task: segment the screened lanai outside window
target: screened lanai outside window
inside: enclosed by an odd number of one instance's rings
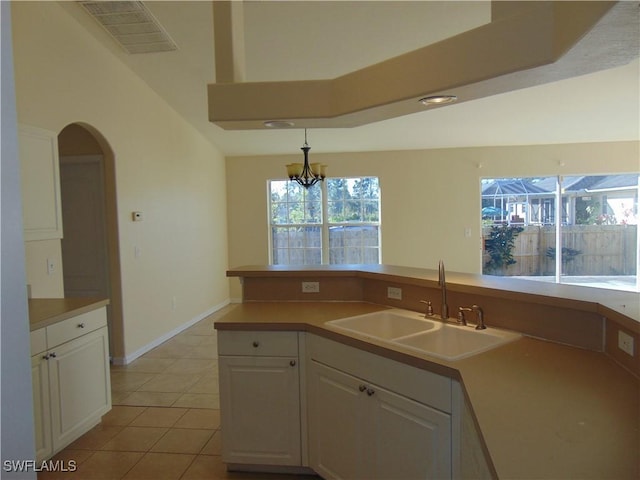
[[[306,190],[295,182],[283,180],[274,180],[269,182],[270,203],[271,263],[275,265],[360,264],[380,264],[380,196],[379,183],[377,177],[359,177],[357,178],[328,178]]]
[[[482,196],[483,248],[483,274],[524,277],[530,279],[630,291],[640,291],[638,276],[640,244],[638,236],[638,173],[627,174],[579,176],[483,179],[481,183]]]

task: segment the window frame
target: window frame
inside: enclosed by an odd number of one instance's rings
[[[351,265],[344,263],[331,263],[330,228],[335,227],[377,227],[377,247],[371,247],[377,249],[377,265],[382,263],[382,240],[381,189],[379,177],[371,175],[363,175],[361,176],[337,177],[327,178],[315,185],[320,187],[321,223],[287,223],[279,224],[273,223],[273,202],[271,196],[271,182],[292,182],[288,179],[268,179],[266,191],[268,220],[267,224],[268,234],[268,255],[269,265],[286,265],[281,263],[274,264],[274,240],[273,231],[274,227],[285,227],[289,228],[304,227],[320,227],[320,263],[288,264],[289,265]],[[378,185],[377,206],[378,221],[359,221],[329,222],[329,214],[328,181],[337,180],[358,180],[367,178],[376,179]],[[361,244],[358,248],[362,249],[367,247]],[[287,246],[288,251],[292,250]]]
[[[621,291],[640,292],[640,221],[640,172],[623,172],[598,174],[573,174],[530,176],[493,176],[480,178],[480,214],[483,243],[480,259],[480,268],[483,275],[489,275],[485,269],[485,255],[487,251],[484,246],[486,240],[484,230],[486,226],[483,213],[485,201],[485,182],[494,181],[499,187],[499,182],[522,182],[523,180],[550,181],[555,180],[555,190],[548,189],[543,195],[553,194],[552,198],[539,197],[534,205],[535,193],[527,201],[528,211],[523,223],[514,222],[510,220],[512,214],[511,205],[520,202],[516,197],[523,196],[528,197],[529,193],[511,193],[516,200],[504,205],[504,200],[500,200],[500,206],[507,215],[501,216],[500,221],[494,221],[493,225],[501,224],[519,226],[546,225],[554,228],[555,243],[553,249],[559,253],[554,260],[555,267],[553,283],[576,286],[604,288]],[[567,274],[565,270],[566,266],[563,262],[564,245],[563,236],[567,234],[567,228],[586,224],[577,221],[578,212],[575,210],[579,193],[584,190],[586,197],[590,187],[582,186],[572,190],[581,181],[590,177],[603,177],[606,184],[606,177],[616,177],[619,176],[638,176],[637,186],[617,186],[614,190],[636,190],[632,195],[636,199],[630,210],[636,222],[636,250],[635,281],[631,289],[612,285],[602,286],[602,282],[580,283],[576,282],[576,276],[596,277],[606,277],[610,275],[581,273]],[[541,281],[550,275],[538,274],[525,274],[526,278]],[[579,181],[565,185],[565,178],[582,177]],[[523,278],[519,275],[499,273],[495,276],[506,277]],[[550,205],[554,205],[551,214],[547,211]],[[619,222],[614,225],[624,226],[625,222]],[[497,190],[494,199],[507,194],[498,195]],[[567,252],[573,255],[582,252]],[[606,201],[607,195],[600,197]],[[596,189],[593,196],[600,190]],[[600,205],[603,210],[606,206]]]

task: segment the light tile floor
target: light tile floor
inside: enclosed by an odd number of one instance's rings
[[[72,459],[78,467],[74,472],[40,472],[37,480],[90,480],[94,479],[131,480],[188,480],[245,479],[268,480],[277,479],[318,478],[303,476],[266,474],[228,473],[221,459],[221,442],[217,358],[217,336],[212,324],[216,319],[234,307],[228,306],[199,322],[126,366],[112,366],[111,373],[113,409],[102,418],[102,422],[52,458],[68,465]]]

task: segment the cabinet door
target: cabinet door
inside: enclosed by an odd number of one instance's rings
[[[361,379],[311,360],[308,383],[310,466],[325,479],[412,479],[436,479],[451,478],[451,422],[450,415]]]
[[[51,435],[51,419],[49,387],[49,373],[48,362],[44,352],[31,357],[31,366],[34,415],[34,420],[36,456],[36,461],[41,461],[47,459],[53,453],[53,449]]]
[[[362,381],[354,377],[319,363],[312,361],[308,369],[309,443],[310,467],[325,479],[356,479],[367,478],[363,475],[365,467],[363,430],[366,426],[366,414],[363,410],[366,406],[366,395],[361,390],[364,386]]]
[[[366,477],[373,479],[440,479],[451,478],[451,420],[450,415],[371,384],[367,390],[372,410],[372,419],[367,423],[372,430],[368,437],[374,444],[369,450],[376,456],[369,464],[374,468]]]
[[[297,357],[219,356],[221,418],[223,436],[223,461],[228,463],[301,466],[301,443],[299,375],[298,361]]]
[[[57,133],[33,127],[19,126],[19,152],[21,168],[21,179],[23,203],[23,217],[25,241],[62,238],[62,223]]]
[[[107,328],[103,327],[95,331],[80,337],[50,350],[49,369],[50,376],[53,441],[54,451],[58,451],[84,433],[89,428],[100,421],[101,416],[108,412],[111,407]]]

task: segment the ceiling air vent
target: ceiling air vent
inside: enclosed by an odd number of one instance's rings
[[[78,3],[97,21],[101,24],[126,52],[131,54],[164,52],[177,50],[177,46],[165,30],[141,1],[79,1]]]

